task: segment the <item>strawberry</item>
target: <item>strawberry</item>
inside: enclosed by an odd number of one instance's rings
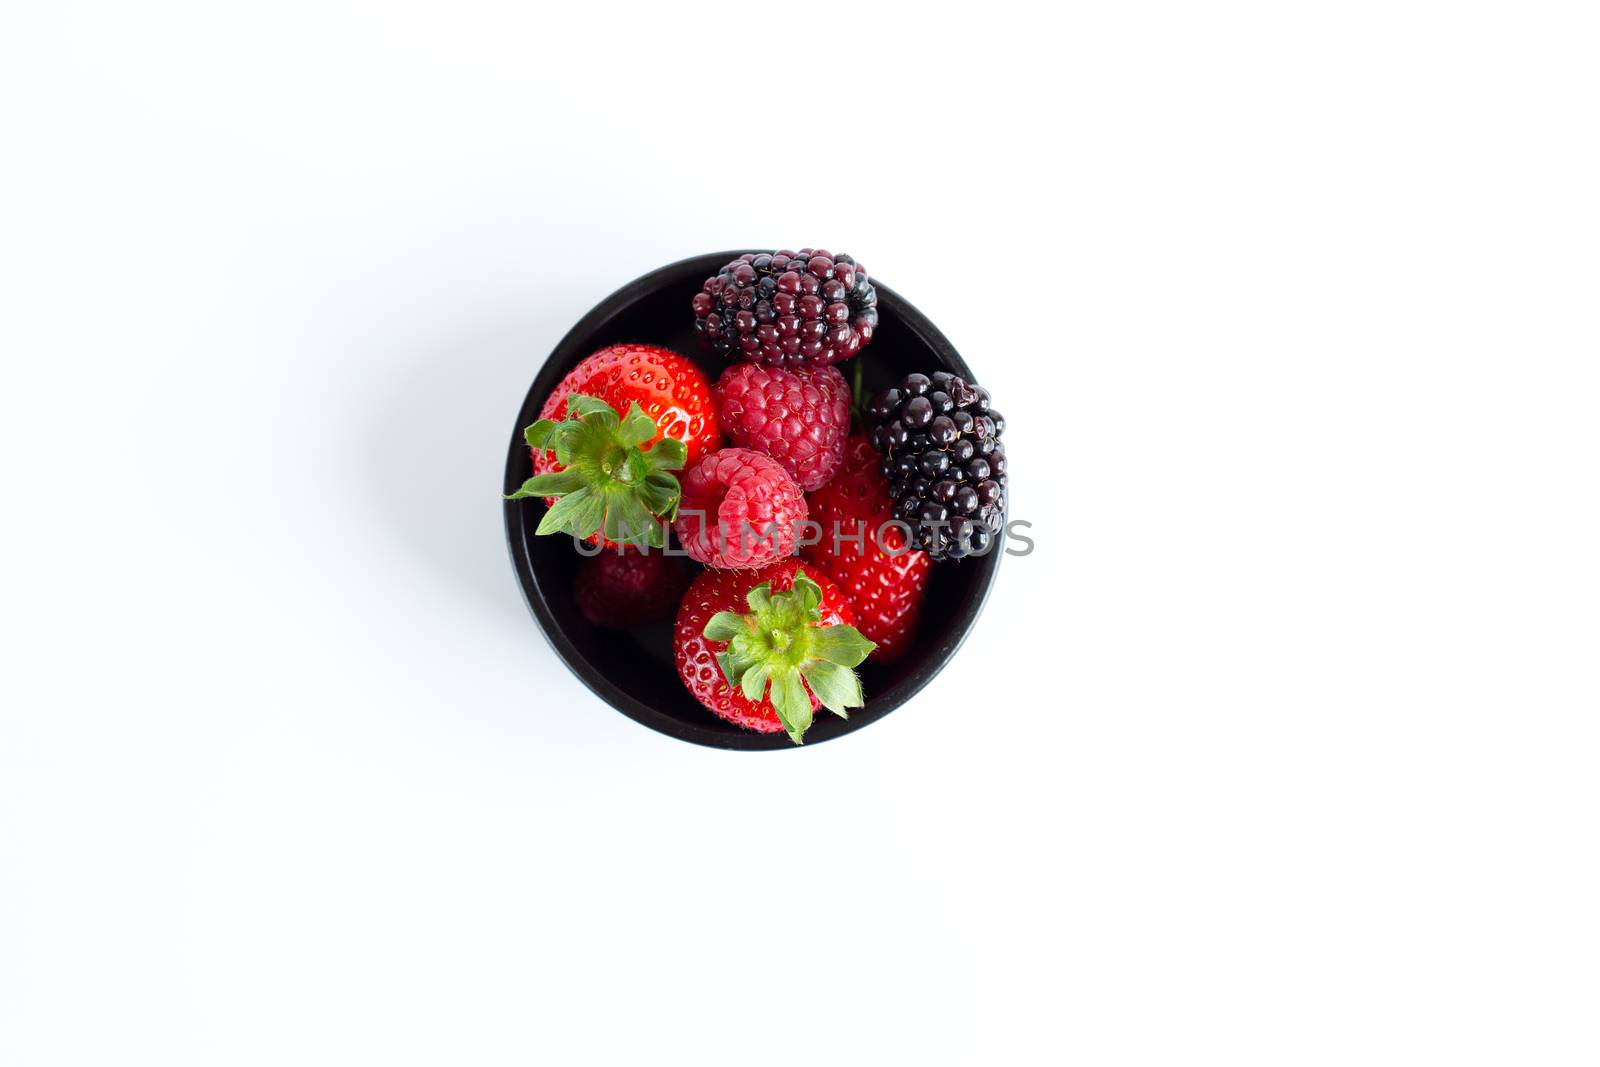
[[[539,420],[524,432],[533,456],[534,476],[507,499],[543,496],[549,509],[535,532],[542,534],[562,532],[611,548],[623,545],[662,547],[665,541],[663,523],[674,518],[681,491],[673,473],[721,447],[722,439],[708,378],[691,360],[667,349],[643,344],[621,344],[601,349],[585,359],[559,383],[544,403]]]
[[[893,506],[887,483],[879,468],[881,459],[862,434],[849,439],[842,471],[832,482],[808,495],[809,516],[820,526],[819,542],[802,547],[802,555],[809,565],[832,580],[849,597],[860,632],[877,644],[874,662],[892,662],[908,648],[920,615],[932,565],[927,553],[908,547],[905,524],[891,524]]]
[[[574,597],[581,613],[595,625],[620,629],[633,628],[671,619],[690,580],[690,566],[682,557],[661,552],[630,549],[618,551],[605,550],[580,562],[574,586]]]
[[[785,732],[798,745],[822,705],[844,718],[848,708],[865,706],[860,684],[853,670],[873,650],[873,643],[854,628],[848,600],[829,580],[808,574],[792,557],[758,570],[705,570],[691,583],[678,612],[674,634],[675,661],[680,675],[693,697],[719,717],[757,732]]]

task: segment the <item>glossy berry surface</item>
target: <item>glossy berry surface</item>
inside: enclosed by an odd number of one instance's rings
[[[669,556],[663,551],[606,550],[579,562],[574,589],[574,598],[582,615],[597,626],[624,629],[649,625],[673,618],[682,596],[692,578],[692,569],[681,556]]]
[[[892,663],[912,645],[933,564],[928,554],[908,546],[905,529],[892,523],[892,499],[879,466],[879,457],[862,434],[849,439],[843,470],[832,482],[807,496],[811,518],[821,529],[812,533],[819,540],[802,548],[802,558],[832,579],[850,600],[858,630],[877,645],[872,655],[873,662]]]
[[[878,326],[877,295],[865,269],[847,254],[835,256],[825,250],[803,249],[744,255],[723,267],[692,299],[696,335],[703,348],[731,360],[752,361],[779,367],[825,366],[849,359],[870,342]]]
[[[876,395],[869,404],[870,442],[880,455],[880,473],[888,480],[894,517],[911,524],[915,543],[936,560],[958,559],[995,550],[1002,529],[1006,506],[1006,456],[1000,439],[1006,423],[992,407],[989,392],[944,371],[930,375],[914,373]]]
[[[796,573],[802,570],[801,561],[787,558],[759,570],[705,570],[693,580],[683,598],[674,624],[674,660],[679,676],[695,699],[721,718],[745,728],[764,733],[783,732],[784,726],[768,698],[750,700],[727,682],[715,658],[727,645],[704,638],[704,632],[713,615],[726,611],[744,611],[746,595],[758,585],[769,582],[774,593],[791,589]],[[846,596],[825,577],[809,569],[804,572],[822,588],[819,625],[850,625],[854,619]],[[822,703],[809,693],[814,711]]]
[[[641,447],[647,448],[667,436],[683,442],[687,466],[692,466],[704,456],[721,448],[723,441],[708,378],[691,360],[673,351],[654,345],[629,343],[609,346],[591,354],[570,371],[547,397],[538,418],[561,422],[567,418],[568,397],[575,394],[596,398],[609,404],[622,417],[635,404],[657,424],[657,434]],[[535,476],[563,471],[553,450],[532,448],[532,468]],[[614,550],[618,544],[598,533],[585,539]],[[546,497],[546,507],[553,507],[556,501]]]
[[[759,568],[795,553],[797,535],[796,524],[808,518],[805,498],[791,476],[776,460],[750,449],[731,447],[710,454],[681,477],[682,494],[674,528],[690,558],[713,568]]]
[[[817,489],[833,478],[843,464],[849,427],[851,391],[843,376],[833,367],[787,369],[740,362],[727,368],[713,388],[719,423],[732,444],[763,453],[779,462],[805,492]]]
[[[693,466],[702,456],[721,447],[722,439],[708,378],[690,359],[668,349],[648,344],[618,344],[598,350],[567,374],[548,397],[538,417],[560,421],[566,417],[567,398],[574,393],[604,400],[623,415],[634,402],[659,425],[658,438],[668,435],[685,443],[688,465]],[[535,472],[541,473],[555,466],[553,453],[535,454]]]

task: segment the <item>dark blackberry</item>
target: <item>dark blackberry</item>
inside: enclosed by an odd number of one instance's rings
[[[798,253],[784,250],[769,254],[746,254],[722,268],[693,298],[696,337],[703,348],[728,359],[789,368],[830,365],[851,358],[871,340],[878,324],[877,296],[865,270],[848,255],[835,256],[824,250],[801,249]]]
[[[883,455],[881,467],[895,500],[894,515],[912,526],[914,542],[937,561],[986,554],[996,546],[1006,510],[1006,457],[1000,439],[1005,420],[992,407],[988,392],[942,370],[932,375],[912,374],[877,394],[868,405],[869,440]]]

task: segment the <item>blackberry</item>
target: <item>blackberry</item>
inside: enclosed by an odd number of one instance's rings
[[[1006,460],[1000,438],[1006,424],[986,390],[942,370],[930,376],[914,372],[874,397],[868,407],[869,441],[881,455],[880,469],[890,484],[894,517],[911,525],[914,543],[936,560],[957,559],[991,552],[999,539],[1006,508]]]
[[[798,253],[784,250],[768,254],[747,254],[723,267],[715,277],[708,279],[692,301],[697,339],[704,349],[731,360],[748,361],[792,369],[834,364],[853,357],[870,341],[878,325],[877,296],[866,271],[849,255],[834,256],[825,250],[801,249]]]

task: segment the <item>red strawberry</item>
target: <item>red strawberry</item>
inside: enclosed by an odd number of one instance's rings
[[[842,374],[832,366],[793,370],[738,362],[724,371],[712,389],[721,427],[733,444],[761,452],[778,461],[806,492],[826,484],[840,468],[849,431],[851,391]]]
[[[810,518],[820,526],[820,541],[801,548],[806,562],[832,579],[850,599],[860,631],[877,644],[874,662],[891,662],[906,651],[918,622],[932,564],[926,552],[907,548],[906,528],[901,524],[887,525],[894,517],[887,484],[880,470],[880,457],[861,434],[848,441],[843,471],[829,484],[809,495]]]
[[[706,375],[687,358],[664,348],[641,344],[620,344],[599,350],[585,359],[558,384],[543,405],[539,421],[524,432],[533,453],[534,475],[509,500],[541,495],[549,508],[536,533],[563,532],[613,548],[621,544],[660,547],[665,541],[661,520],[671,520],[679,498],[678,480],[672,473],[721,447],[721,435]]]
[[[690,580],[690,568],[681,556],[669,556],[664,551],[607,550],[580,562],[573,595],[581,613],[592,622],[600,626],[622,629],[647,625],[671,619]]]
[[[789,475],[774,459],[744,448],[725,448],[707,457],[683,476],[681,504],[674,527],[689,557],[715,568],[749,568],[762,566],[794,554],[797,537],[796,524],[807,518],[805,497]]]
[[[690,586],[679,610],[673,635],[677,671],[694,698],[720,717],[755,732],[785,732],[799,745],[817,709],[823,706],[846,718],[848,708],[865,705],[860,685],[852,669],[872,651],[873,645],[851,625],[851,612],[844,596],[829,580],[806,573],[799,561],[789,558],[757,571],[703,571]]]

